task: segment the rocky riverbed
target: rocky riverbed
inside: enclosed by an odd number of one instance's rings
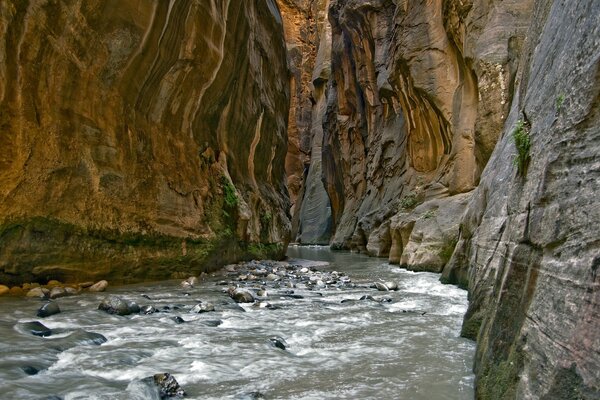
[[[349,253],[332,253],[321,248],[292,248],[289,254],[313,260],[291,259],[285,262],[262,261],[230,265],[217,274],[159,283],[108,288],[104,293],[89,292],[50,301],[33,298],[3,297],[0,301],[0,336],[0,376],[7,397],[23,399],[51,398],[56,399],[145,399],[178,397],[205,398],[360,398],[467,399],[473,396],[471,366],[474,343],[459,337],[461,317],[467,307],[466,292],[454,287],[441,285],[436,274],[408,272],[380,261]]]

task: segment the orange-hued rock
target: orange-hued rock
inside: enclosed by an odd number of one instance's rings
[[[289,238],[289,223],[284,164],[287,147],[286,131],[289,101],[289,85],[281,16],[273,1],[185,0],[175,2],[142,0],[72,2],[68,1],[7,0],[0,3],[0,159],[0,282],[38,281],[52,279],[80,281],[107,277],[115,281],[170,277],[174,272],[196,272],[247,256],[246,243],[262,243],[261,255],[281,256]]]
[[[390,231],[390,220],[396,214],[405,212],[403,205],[413,197],[419,203],[469,192],[475,188],[503,126],[513,91],[518,51],[524,38],[533,1],[435,1],[419,2],[403,0],[395,2],[384,1],[332,0],[328,19],[332,25],[332,75],[327,93],[328,101],[322,152],[323,178],[330,199],[335,231],[331,244],[337,248],[351,248],[386,257],[391,247],[424,253],[428,247],[419,250],[419,243],[393,243],[399,236]],[[410,261],[416,258],[395,254],[395,261]],[[445,242],[455,240],[458,235],[458,224],[454,232]],[[457,212],[456,207],[439,207],[440,213],[450,210]],[[439,216],[459,218],[463,210],[457,215]],[[442,267],[432,259],[435,269]]]

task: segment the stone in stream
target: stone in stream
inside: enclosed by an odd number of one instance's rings
[[[102,280],[89,287],[89,291],[94,292],[104,292],[108,286],[108,282],[106,280]]]
[[[161,374],[155,374],[154,376],[150,377],[144,379],[145,382],[153,385],[157,388],[159,392],[159,396],[161,400],[173,398],[180,398],[186,396],[186,392],[182,389],[176,379],[171,374],[167,373],[163,373]]]
[[[140,308],[140,313],[148,315],[157,312],[156,308],[154,306],[150,305],[145,305]]]
[[[273,338],[269,338],[269,343],[274,347],[278,348],[282,350],[286,350],[287,344],[285,340],[283,338],[279,337],[271,337]]]
[[[179,316],[176,316],[172,318],[175,323],[180,324],[182,324],[186,322],[184,319]]]
[[[242,400],[255,400],[266,399],[266,398],[262,393],[257,391],[258,392],[254,392],[246,393],[239,399]]]
[[[223,322],[220,320],[205,320],[200,322],[206,326],[212,327],[216,327],[222,324]]]
[[[370,295],[364,295],[359,299],[362,301],[366,300],[377,301]]]
[[[395,291],[399,290],[398,283],[393,281],[388,281],[383,284],[388,288],[389,291]]]
[[[231,298],[237,303],[253,303],[254,301],[254,296],[250,291],[242,289],[233,288],[229,288],[228,293]]]
[[[21,369],[24,372],[28,375],[31,375],[29,376],[35,375],[39,373],[39,370],[36,368],[32,366],[22,366]]]
[[[128,302],[128,307],[130,315],[131,314],[136,314],[140,313],[141,310],[139,305],[136,303],[132,301],[130,302]]]
[[[200,303],[196,305],[189,311],[192,313],[197,313],[214,312],[215,310],[215,306],[211,303]]]
[[[52,330],[44,325],[37,321],[33,321],[31,322],[27,322],[22,324],[23,329],[30,332],[32,334],[36,336],[44,337],[51,336],[52,332]]]
[[[57,302],[48,302],[38,309],[37,314],[37,316],[43,318],[60,313],[61,311]]]
[[[111,296],[102,300],[102,301],[98,307],[98,309],[106,312],[110,314],[115,314],[123,316],[131,313],[128,303],[119,297],[115,296]]]
[[[39,287],[37,287],[32,289],[27,292],[26,297],[28,297],[47,298],[50,292],[48,289]]]
[[[55,287],[53,287],[50,291],[49,297],[52,299],[55,299],[67,296],[69,295],[63,287],[57,286]]]
[[[107,338],[99,333],[86,331],[81,329],[78,329],[64,338],[63,339],[68,346],[67,348],[74,347],[70,345],[99,345],[107,342]]]
[[[4,285],[0,285],[0,295],[8,294],[10,290],[10,288],[9,287]]]

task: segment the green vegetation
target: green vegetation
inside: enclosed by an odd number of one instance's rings
[[[222,186],[224,198],[224,202],[227,207],[232,208],[236,207],[238,203],[238,199],[235,187],[234,186],[227,177],[223,176],[222,179]]]
[[[526,172],[527,165],[529,161],[530,157],[529,153],[531,145],[529,133],[527,128],[522,120],[519,120],[515,129],[512,134],[513,140],[515,144],[517,150],[517,154],[514,160],[519,175],[524,176]]]
[[[421,217],[426,220],[433,218],[436,216],[436,210],[432,210],[434,209],[430,210],[429,210],[422,215]]]
[[[284,249],[281,243],[272,243],[268,244],[260,243],[249,243],[247,246],[247,251],[252,258],[263,259],[270,258],[274,257]]]
[[[458,241],[456,238],[452,238],[446,242],[440,251],[439,256],[443,261],[445,265],[450,259],[451,258],[455,248]]]
[[[416,207],[420,202],[417,195],[413,192],[410,192],[404,197],[400,200],[400,206],[401,208],[406,210],[410,210]]]
[[[564,94],[561,93],[557,98],[556,101],[556,106],[557,112],[561,112],[560,111],[564,103],[565,98]]]
[[[478,383],[477,396],[483,400],[502,399],[512,399],[516,397],[516,389],[519,379],[519,374],[523,365],[523,350],[518,348],[513,348],[506,360],[498,362],[490,366],[482,373]]]

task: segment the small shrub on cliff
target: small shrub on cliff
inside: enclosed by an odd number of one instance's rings
[[[238,200],[235,187],[233,185],[226,177],[222,177],[222,186],[224,198],[225,205],[233,209],[238,204]]]
[[[524,176],[526,171],[527,165],[530,157],[529,153],[531,145],[529,133],[527,128],[522,120],[519,120],[515,129],[512,134],[513,140],[515,144],[517,150],[517,154],[514,160],[519,175]]]
[[[429,210],[423,214],[422,217],[422,218],[426,220],[429,219],[434,218],[436,215],[436,211],[434,210]]]
[[[412,192],[411,192],[406,195],[406,196],[402,198],[400,202],[400,206],[401,208],[406,210],[410,210],[417,206],[420,203],[416,194]]]

